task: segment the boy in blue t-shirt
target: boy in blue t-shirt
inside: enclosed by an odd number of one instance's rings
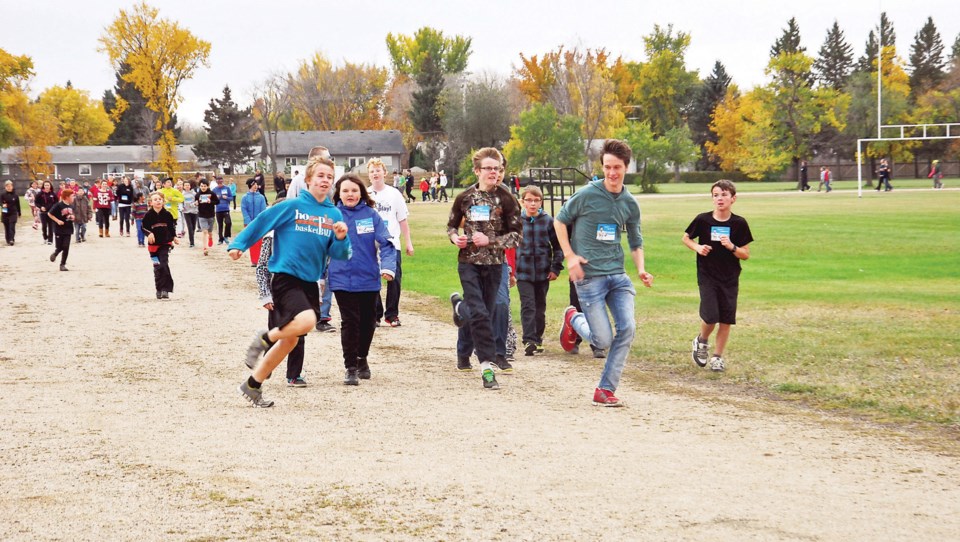
[[[709,361],[711,370],[719,372],[725,369],[723,354],[732,326],[736,323],[739,277],[741,270],[740,260],[747,260],[750,256],[749,245],[753,240],[749,226],[744,218],[732,213],[731,209],[736,200],[736,187],[732,181],[720,180],[712,185],[711,191],[714,207],[714,211],[698,214],[685,231],[682,242],[697,254],[697,277],[701,302],[699,312],[701,320],[700,333],[692,342],[692,359],[698,366],[705,367]],[[719,322],[714,355],[708,358],[709,338]]]
[[[213,188],[212,192],[217,196],[218,202],[215,208],[215,214],[218,227],[218,244],[229,244],[232,237],[232,233],[231,204],[235,198],[233,191],[221,180],[217,187]]]

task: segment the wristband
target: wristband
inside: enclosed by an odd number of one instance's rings
[[[733,250],[732,248],[731,252],[734,253],[738,250],[739,247],[737,245],[733,245]]]

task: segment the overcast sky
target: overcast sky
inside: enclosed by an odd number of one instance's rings
[[[645,60],[642,39],[657,24],[690,33],[692,40],[687,53],[687,66],[706,77],[718,59],[741,88],[763,83],[769,48],[793,15],[798,19],[804,45],[814,57],[835,19],[860,57],[869,31],[878,24],[881,9],[893,20],[899,54],[906,60],[913,37],[929,15],[933,17],[948,53],[960,29],[960,1],[827,0],[706,2],[685,0],[592,2],[581,0],[524,1],[520,0],[463,1],[287,0],[258,1],[240,0],[155,0],[149,3],[160,10],[161,17],[173,20],[212,44],[209,68],[200,68],[193,79],[182,84],[179,119],[200,126],[209,99],[221,96],[223,85],[230,84],[235,100],[247,106],[253,84],[275,70],[289,71],[318,50],[334,60],[390,65],[384,38],[388,32],[411,34],[424,25],[434,27],[449,35],[461,34],[473,39],[468,71],[510,74],[521,54],[541,54],[564,44],[600,48],[630,60]],[[116,82],[106,55],[97,51],[99,37],[121,10],[133,7],[133,1],[0,0],[3,27],[0,31],[0,47],[12,54],[26,54],[34,60],[36,75],[31,84],[31,94],[68,80],[97,99]]]

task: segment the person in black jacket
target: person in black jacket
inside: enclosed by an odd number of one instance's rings
[[[46,214],[51,221],[55,224],[56,242],[56,250],[50,255],[50,261],[54,262],[59,254],[61,256],[60,271],[68,271],[65,265],[69,252],[70,242],[73,234],[74,212],[72,205],[76,194],[68,188],[61,191],[60,201],[53,205]]]
[[[16,224],[22,214],[22,211],[19,196],[15,193],[13,182],[9,180],[5,182],[5,189],[0,197],[0,211],[2,211],[2,219],[5,232],[6,243],[11,246],[14,246]]]
[[[115,193],[118,209],[120,225],[120,236],[124,236],[124,230],[126,230],[126,236],[129,237],[132,222],[131,217],[132,206],[136,200],[135,190],[131,183],[129,178],[123,177],[122,181],[117,187]]]
[[[52,245],[54,240],[53,224],[48,215],[49,210],[57,203],[57,196],[53,190],[53,184],[49,181],[44,181],[41,190],[35,197],[35,205],[39,211],[42,233],[44,241],[47,245]]]
[[[171,213],[164,208],[165,198],[161,192],[155,192],[150,195],[150,209],[145,216],[142,222],[142,229],[147,235],[148,250],[153,264],[157,299],[167,299],[175,286],[169,266],[169,253],[172,249],[172,244],[180,244],[176,234],[176,222]]]

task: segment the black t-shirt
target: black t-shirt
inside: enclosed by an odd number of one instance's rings
[[[55,217],[64,224],[54,223],[55,233],[61,235],[73,233],[74,216],[74,212],[73,208],[62,201],[59,201],[47,212],[51,215]]]
[[[197,194],[196,199],[198,206],[198,216],[204,218],[215,218],[215,206],[219,203],[219,199],[213,191],[209,189],[205,191],[198,191]]]
[[[730,218],[726,221],[719,221],[713,218],[712,212],[706,212],[698,215],[685,230],[688,236],[700,244],[708,245],[713,248],[706,257],[697,255],[697,265],[698,277],[704,276],[723,282],[738,280],[741,270],[740,260],[729,250],[720,243],[719,237],[725,235],[729,237],[732,243],[738,247],[747,245],[754,240],[747,222],[743,217],[731,213]]]

